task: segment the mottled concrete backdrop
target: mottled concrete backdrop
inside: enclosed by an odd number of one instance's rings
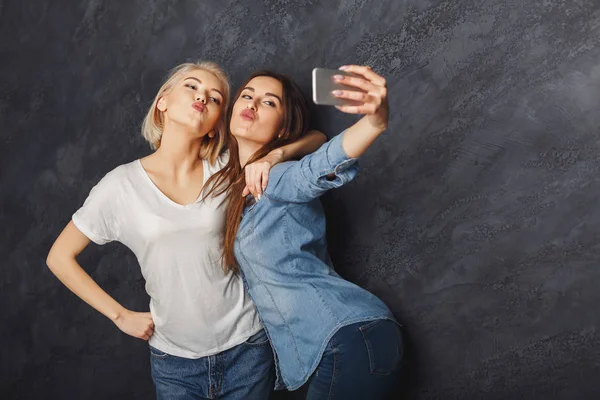
[[[44,265],[49,246],[92,187],[108,170],[149,152],[139,134],[140,122],[168,68],[191,58],[213,59],[227,68],[235,85],[256,68],[272,67],[293,76],[308,90],[313,66],[335,67],[345,63],[368,64],[388,78],[392,114],[389,132],[363,157],[363,172],[354,183],[324,198],[329,217],[331,252],[342,275],[381,296],[405,325],[410,338],[407,393],[409,399],[592,399],[600,393],[599,303],[600,299],[600,3],[596,0],[531,0],[161,1],[22,1],[0,1],[0,391],[2,399],[120,399],[153,398],[146,343],[128,337],[60,285]],[[127,307],[147,311],[147,300],[135,257],[120,244],[87,249],[80,261],[102,286]],[[315,125],[332,136],[354,119],[327,108],[315,107]]]

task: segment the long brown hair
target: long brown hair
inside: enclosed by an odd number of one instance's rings
[[[247,165],[265,156],[272,150],[296,141],[307,132],[309,123],[309,111],[308,104],[299,86],[287,76],[267,70],[263,70],[254,73],[241,85],[233,99],[227,115],[227,124],[229,155],[229,160],[225,167],[210,178],[205,185],[208,189],[206,196],[217,195],[227,192],[228,202],[226,213],[226,230],[223,249],[224,266],[225,272],[239,272],[234,253],[234,242],[240,224],[241,216],[246,204],[246,200],[242,195],[245,184],[245,171],[240,164],[237,141],[229,129],[234,105],[249,82],[256,77],[262,76],[274,78],[282,84],[283,93],[282,100],[283,116],[280,127],[280,134],[263,146],[250,157],[246,164]]]

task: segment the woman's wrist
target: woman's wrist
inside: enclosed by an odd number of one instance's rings
[[[272,166],[273,166],[278,163],[286,160],[286,153],[284,147],[280,147],[282,148],[277,148],[270,151],[267,155],[271,161]]]
[[[387,128],[387,119],[382,120],[380,117],[377,117],[369,115],[367,117],[371,126],[374,131],[374,133],[379,134],[383,133]]]
[[[112,311],[111,312],[108,316],[112,321],[113,322],[115,323],[122,319],[125,315],[127,311],[124,307],[120,307],[119,309]]]

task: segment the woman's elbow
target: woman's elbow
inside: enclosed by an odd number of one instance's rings
[[[47,256],[46,260],[46,264],[48,268],[52,271],[53,271],[57,264],[57,257],[55,247],[51,248]]]
[[[54,273],[58,270],[62,264],[63,266],[67,257],[61,250],[54,245],[50,250],[47,256],[46,260],[46,264],[49,269]]]
[[[325,143],[328,139],[326,135],[320,131],[315,129],[312,129],[307,132],[307,136],[310,136],[313,141],[320,146]]]
[[[328,141],[328,140],[327,136],[323,133],[319,131],[318,132],[317,137],[320,145],[322,145]]]

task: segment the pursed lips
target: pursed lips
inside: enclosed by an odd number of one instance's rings
[[[192,106],[196,111],[200,112],[204,112],[205,109],[205,105],[203,103],[198,101],[199,102],[194,102]]]
[[[255,119],[255,114],[252,110],[248,109],[244,109],[240,114],[241,117],[245,120],[246,120],[250,121]]]

